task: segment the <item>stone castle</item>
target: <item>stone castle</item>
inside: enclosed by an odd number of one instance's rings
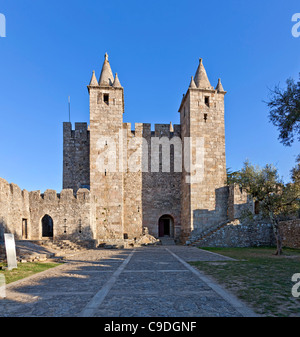
[[[226,93],[223,88],[220,79],[215,88],[211,86],[201,58],[194,77],[192,77],[186,93],[183,97],[179,108],[180,125],[156,124],[153,131],[150,124],[135,123],[134,130],[130,123],[123,123],[124,103],[124,91],[117,74],[113,75],[106,53],[100,76],[98,81],[94,71],[88,87],[90,110],[90,123],[75,123],[74,131],[70,122],[63,123],[63,190],[59,194],[53,190],[28,192],[0,178],[0,233],[11,232],[21,239],[42,240],[47,238],[83,241],[92,241],[98,244],[115,244],[141,237],[146,226],[150,234],[157,238],[167,236],[184,243],[192,233],[204,232],[235,216],[236,204],[246,204],[247,198],[238,190],[226,186],[225,130],[224,125],[224,97]]]

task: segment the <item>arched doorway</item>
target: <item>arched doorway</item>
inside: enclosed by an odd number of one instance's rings
[[[53,237],[53,219],[47,213],[42,219],[42,237]]]
[[[165,236],[170,237],[174,237],[174,221],[172,216],[168,215],[164,215],[160,217],[158,223],[158,231],[159,237],[163,237]]]

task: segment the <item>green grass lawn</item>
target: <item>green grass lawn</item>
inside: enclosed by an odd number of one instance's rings
[[[300,316],[300,297],[296,298],[292,296],[291,291],[292,287],[295,283],[291,281],[293,273],[300,273],[300,249],[284,249],[284,255],[280,256],[274,256],[275,248],[259,248],[200,248],[237,259],[237,261],[199,262],[189,262],[209,276],[213,278],[243,301],[247,303],[253,310],[259,314],[269,316]]]
[[[57,263],[39,262],[28,262],[26,263],[18,263],[18,268],[12,270],[0,269],[0,274],[2,274],[5,276],[5,280],[6,284],[13,282],[18,280],[32,275],[57,266],[61,264]],[[0,267],[3,267],[3,264],[0,264]]]

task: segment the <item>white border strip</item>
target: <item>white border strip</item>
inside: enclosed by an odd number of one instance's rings
[[[222,255],[218,253],[213,252],[208,250],[202,249],[198,247],[196,247],[200,250],[204,252],[216,255],[222,257],[223,259],[222,261],[230,260],[234,261],[238,261],[236,259],[223,255]],[[214,262],[218,262],[220,261],[216,261]],[[203,261],[204,263],[204,260]]]

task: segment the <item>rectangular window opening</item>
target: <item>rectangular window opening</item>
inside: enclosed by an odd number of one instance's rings
[[[109,104],[109,94],[103,94],[103,98],[104,104],[105,102],[108,106]]]
[[[205,104],[208,108],[210,106],[209,103],[209,96],[205,96]]]

